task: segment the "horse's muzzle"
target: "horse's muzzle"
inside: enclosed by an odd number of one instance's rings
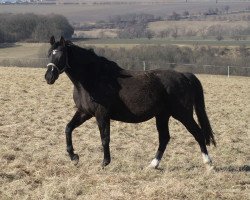
[[[52,67],[54,66],[49,66],[46,73],[45,74],[45,79],[48,85],[49,83],[50,85],[54,84],[57,79],[58,79],[59,75],[58,70],[56,70]]]

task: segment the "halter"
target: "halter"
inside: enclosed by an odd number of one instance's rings
[[[68,65],[68,62],[65,67],[61,70],[53,63],[49,63],[48,62],[47,67],[52,66],[52,72],[54,69],[55,68],[58,72],[60,74],[62,73],[67,69],[71,67]]]
[[[67,50],[66,52],[66,64],[64,68],[60,70],[58,67],[59,66],[57,66],[53,63],[49,63],[48,62],[47,67],[52,66],[52,70],[53,72],[54,68],[58,71],[59,74],[63,73],[65,70],[71,68],[69,64],[68,63],[68,59]]]

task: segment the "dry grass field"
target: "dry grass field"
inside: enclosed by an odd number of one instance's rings
[[[93,118],[74,131],[73,139],[75,150],[80,155],[80,160],[77,166],[73,165],[66,154],[64,127],[74,113],[74,106],[72,98],[72,85],[66,76],[62,75],[56,83],[52,86],[47,85],[44,79],[45,69],[13,68],[6,68],[0,67],[0,74],[0,174],[0,200],[17,199],[54,199],[89,199],[141,200],[190,199],[225,199],[238,200],[249,199],[250,171],[249,125],[250,113],[250,77],[233,77],[202,75],[198,75],[204,87],[207,110],[218,144],[218,148],[208,147],[216,170],[209,173],[204,168],[198,146],[194,140],[181,124],[172,119],[170,123],[171,140],[158,170],[150,170],[146,168],[155,154],[158,142],[154,120],[139,124],[128,124],[116,122],[111,122],[111,145],[112,161],[110,165],[102,170],[100,166],[102,159],[101,144],[97,127]]]

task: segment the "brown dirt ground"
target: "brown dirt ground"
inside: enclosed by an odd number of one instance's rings
[[[149,170],[145,168],[154,156],[158,142],[154,120],[139,124],[128,124],[117,122],[111,122],[111,143],[112,163],[102,171],[100,166],[102,159],[99,134],[94,119],[88,121],[74,132],[73,138],[75,150],[80,155],[80,161],[77,167],[73,165],[66,154],[64,127],[74,114],[74,106],[72,98],[72,85],[65,75],[61,76],[57,82],[52,86],[47,85],[44,79],[45,69],[11,68],[0,67],[0,74],[0,174],[0,199],[96,199],[141,199],[145,200],[160,199],[249,199],[250,171],[249,145],[250,93],[250,77],[233,77],[202,75],[198,76],[204,86],[207,110],[211,123],[216,135],[218,148],[208,147],[216,170],[209,173],[204,168],[198,146],[194,140],[181,124],[172,119],[170,123],[171,140],[158,170]]]

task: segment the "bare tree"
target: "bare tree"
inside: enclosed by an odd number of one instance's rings
[[[220,41],[224,39],[222,35],[223,34],[218,34],[216,37],[217,40]]]
[[[224,9],[226,12],[228,14],[230,7],[231,6],[226,5],[224,8]]]
[[[179,14],[174,11],[170,17],[171,20],[177,20],[175,21],[180,20],[180,14]]]
[[[178,36],[178,27],[175,26],[174,28],[171,36],[176,39]]]

